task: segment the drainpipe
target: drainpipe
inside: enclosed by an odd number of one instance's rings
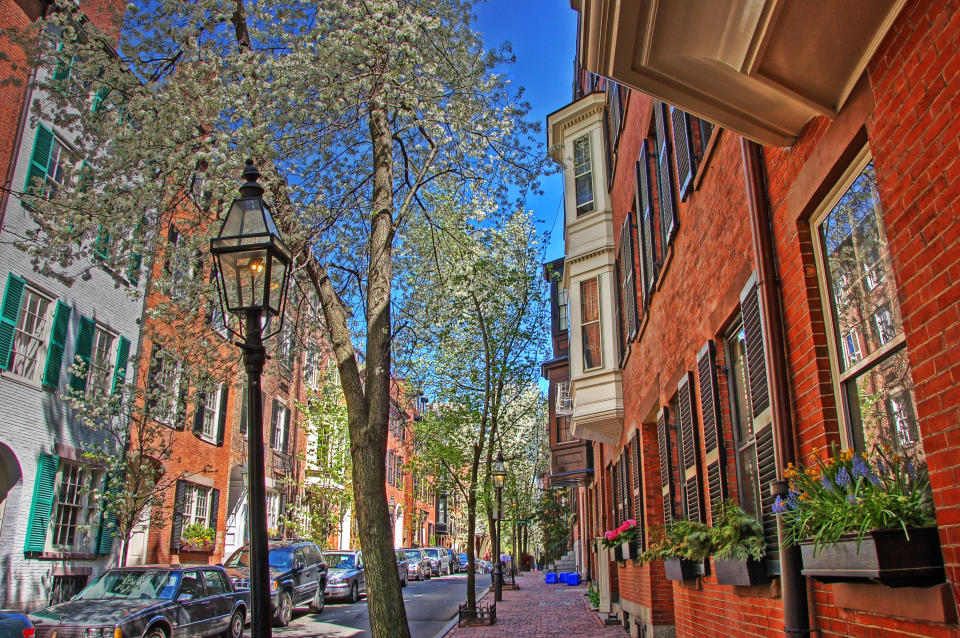
[[[783,471],[787,463],[797,463],[797,444],[791,424],[789,401],[789,389],[780,303],[779,282],[773,244],[773,233],[767,196],[761,147],[757,143],[741,138],[745,178],[754,251],[759,282],[763,335],[767,347],[765,352],[770,384],[770,393],[777,459],[777,481],[771,485],[772,493],[786,495],[787,487]],[[784,635],[800,638],[811,635],[806,581],[801,573],[801,560],[798,546],[786,547],[783,527],[778,523],[778,538],[781,562],[781,583],[784,611]]]

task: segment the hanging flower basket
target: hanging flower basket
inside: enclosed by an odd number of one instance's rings
[[[932,585],[946,581],[937,527],[909,528],[909,540],[905,536],[902,529],[869,530],[858,544],[856,534],[848,534],[835,543],[816,547],[812,539],[800,543],[804,575],[826,582],[857,580],[872,580],[892,587]]]

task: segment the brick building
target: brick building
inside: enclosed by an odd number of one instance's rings
[[[580,22],[573,102],[548,117],[549,148],[565,172],[565,255],[554,299],[554,324],[566,299],[570,319],[567,391],[560,362],[544,364],[554,398],[551,428],[569,411],[569,436],[586,442],[587,456],[578,467],[584,480],[574,486],[577,536],[591,540],[630,517],[646,532],[680,517],[712,523],[722,498],[732,498],[762,522],[768,555],[759,585],[721,585],[710,559],[687,581],[668,580],[663,564],[614,560],[613,552],[589,543],[581,567],[601,591],[601,609],[616,614],[634,636],[667,635],[960,635],[957,623],[960,570],[956,447],[960,409],[960,199],[957,119],[952,107],[960,97],[960,25],[957,2],[889,1],[862,7],[840,2],[745,6],[706,2],[617,4],[602,0],[576,0]],[[832,444],[862,452],[880,443],[925,459],[930,475],[945,577],[906,571],[896,588],[867,578],[831,581],[803,576],[799,550],[782,545],[772,507],[789,462],[807,462]],[[555,460],[566,445],[550,435]]]
[[[48,100],[39,83],[49,80],[70,82],[70,71],[39,67],[30,75],[10,67],[11,62],[24,69],[24,52],[5,36],[0,47],[9,58],[2,65],[3,77],[25,81],[21,86],[6,83],[0,90],[0,164],[5,186],[0,204],[0,260],[4,289],[0,323],[0,415],[5,427],[0,443],[0,555],[4,578],[0,579],[0,607],[33,609],[68,598],[111,562],[115,548],[101,512],[85,490],[103,485],[104,472],[86,463],[82,452],[101,437],[78,424],[62,395],[72,390],[94,394],[119,392],[134,376],[142,303],[132,299],[140,278],[138,270],[111,272],[98,255],[114,248],[107,242],[89,250],[90,258],[77,265],[90,278],[78,277],[72,282],[35,271],[29,256],[14,245],[38,230],[20,196],[30,187],[34,194],[53,199],[64,180],[83,160],[73,132],[57,129],[45,117],[31,118],[29,108]],[[115,39],[123,2],[80,2],[89,21],[84,27]],[[51,8],[42,3],[27,1],[5,4],[0,10],[0,27],[22,30]],[[77,356],[88,363],[86,376],[73,376],[68,369]]]

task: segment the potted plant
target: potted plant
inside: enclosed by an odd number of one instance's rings
[[[637,557],[636,528],[636,521],[630,518],[618,527],[612,530],[607,530],[601,540],[603,547],[614,550],[614,556],[616,561],[622,561]]]
[[[748,586],[760,584],[767,579],[764,557],[766,551],[762,527],[757,519],[743,511],[735,502],[728,500],[722,504],[719,516],[711,528],[711,539],[713,563],[718,583],[728,585]]]
[[[711,544],[709,527],[696,521],[678,520],[669,525],[665,530],[657,529],[651,530],[649,548],[639,556],[641,562],[663,561],[667,579],[680,581],[691,580],[703,572],[703,563],[710,554]]]
[[[199,552],[212,551],[215,538],[215,530],[200,523],[194,523],[184,527],[181,536],[181,550]]]
[[[834,448],[828,459],[819,458],[811,465],[802,469],[788,467],[786,473],[791,486],[787,498],[777,497],[773,508],[784,524],[788,543],[800,545],[804,575],[827,581],[871,579],[891,586],[932,584],[944,581],[945,577],[926,467],[922,462],[886,447],[877,446],[869,455]]]

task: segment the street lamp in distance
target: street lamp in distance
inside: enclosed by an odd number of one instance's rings
[[[209,242],[216,265],[218,295],[225,320],[230,312],[243,323],[242,334],[225,321],[229,331],[239,340],[236,344],[243,350],[247,374],[248,496],[248,518],[250,545],[250,592],[251,634],[253,638],[272,638],[271,615],[263,429],[263,410],[260,387],[266,352],[263,341],[281,330],[292,254],[280,236],[269,208],[262,198],[264,190],[257,182],[261,175],[251,159],[247,161],[242,175],[245,181],[239,189],[241,197],[233,201],[218,235]],[[269,332],[271,319],[280,316],[276,330]]]
[[[496,546],[494,549],[495,565],[494,570],[494,590],[496,602],[502,601],[503,569],[501,558],[501,528],[500,521],[503,517],[502,506],[502,494],[506,473],[502,451],[498,451],[498,454],[494,463],[491,475],[493,479],[496,493]]]

